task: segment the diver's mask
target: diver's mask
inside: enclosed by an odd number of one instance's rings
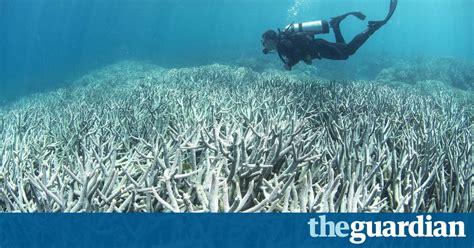
[[[265,38],[262,38],[261,42],[263,47],[265,48],[262,50],[263,54],[265,54],[265,55],[269,53],[269,51],[266,47],[266,42]]]
[[[264,55],[265,53],[265,55],[270,53],[273,52],[273,51],[267,48],[267,41],[266,39],[262,39],[262,46],[264,46],[264,49],[262,51]]]

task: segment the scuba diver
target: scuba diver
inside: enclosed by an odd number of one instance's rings
[[[283,32],[278,28],[278,32],[271,30],[266,31],[262,36],[263,53],[267,54],[276,50],[283,63],[286,70],[291,70],[293,66],[302,61],[309,65],[312,64],[312,59],[319,59],[346,60],[358,50],[369,38],[373,34],[384,25],[385,25],[392,16],[397,6],[398,0],[391,0],[389,11],[384,20],[376,21],[369,21],[367,29],[353,38],[352,42],[346,43],[343,37],[339,26],[341,21],[351,15],[356,17],[361,20],[365,20],[366,16],[360,12],[351,12],[337,17],[331,18],[331,22],[323,21],[317,21],[302,23],[293,23],[287,26]],[[329,33],[330,26],[335,34],[336,42],[330,42],[323,39],[315,39],[313,35]]]

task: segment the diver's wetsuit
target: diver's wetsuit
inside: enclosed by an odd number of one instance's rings
[[[342,37],[339,30],[333,29],[336,34],[336,42],[330,42],[323,39],[315,39],[311,34],[301,33],[292,34],[282,38],[279,43],[277,49],[279,53],[288,67],[291,68],[299,62],[308,60],[308,56],[312,59],[319,59],[323,58],[335,60],[346,60],[357,51],[378,28],[372,27],[374,28],[369,27],[366,31],[356,36],[350,43],[346,44]]]
[[[315,39],[313,34],[303,32],[291,34],[282,34],[277,46],[277,50],[280,57],[289,69],[301,61],[304,61],[309,64],[311,59],[319,59],[323,58],[335,60],[346,60],[358,50],[368,39],[372,35],[390,19],[394,11],[397,4],[397,0],[391,0],[391,4],[389,13],[383,21],[377,21],[369,22],[368,28],[363,32],[359,34],[350,42],[346,44],[339,27],[339,22],[349,15],[354,15],[363,20],[365,17],[361,12],[352,12],[332,19],[336,21],[331,21],[331,26],[335,34],[336,42],[330,42],[323,39]]]

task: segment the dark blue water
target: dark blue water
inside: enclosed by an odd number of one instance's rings
[[[238,1],[222,0],[129,0],[0,0],[0,103],[32,93],[60,87],[91,70],[122,60],[145,60],[167,67],[176,67],[233,61],[240,58],[261,56],[260,36],[264,30],[285,26],[288,22],[326,19],[350,11],[363,11],[371,19],[381,19],[386,13],[389,0],[242,0]],[[474,59],[474,0],[400,0],[399,7],[391,22],[373,36],[359,53],[368,58],[373,54],[382,52],[388,56],[400,57],[407,56],[449,56]],[[366,23],[351,18],[345,22],[342,27],[347,39],[364,29]],[[332,35],[324,35],[329,39],[333,39]]]

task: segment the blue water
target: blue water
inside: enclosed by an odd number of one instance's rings
[[[149,61],[164,67],[177,67],[218,63],[227,63],[242,58],[262,56],[260,40],[262,32],[268,29],[281,27],[293,21],[305,21],[329,18],[350,11],[362,11],[368,16],[368,20],[384,18],[389,0],[242,0],[238,1],[224,0],[76,0],[0,0],[0,103],[33,93],[61,87],[91,70],[122,60],[134,60]],[[377,32],[360,50],[356,56],[364,56],[368,58],[373,54],[382,54],[395,57],[411,56],[434,57],[450,56],[474,60],[474,0],[400,0],[398,8],[390,23]],[[343,22],[342,27],[347,40],[365,28],[366,22],[360,22],[354,18]],[[332,34],[321,36],[333,40]]]

